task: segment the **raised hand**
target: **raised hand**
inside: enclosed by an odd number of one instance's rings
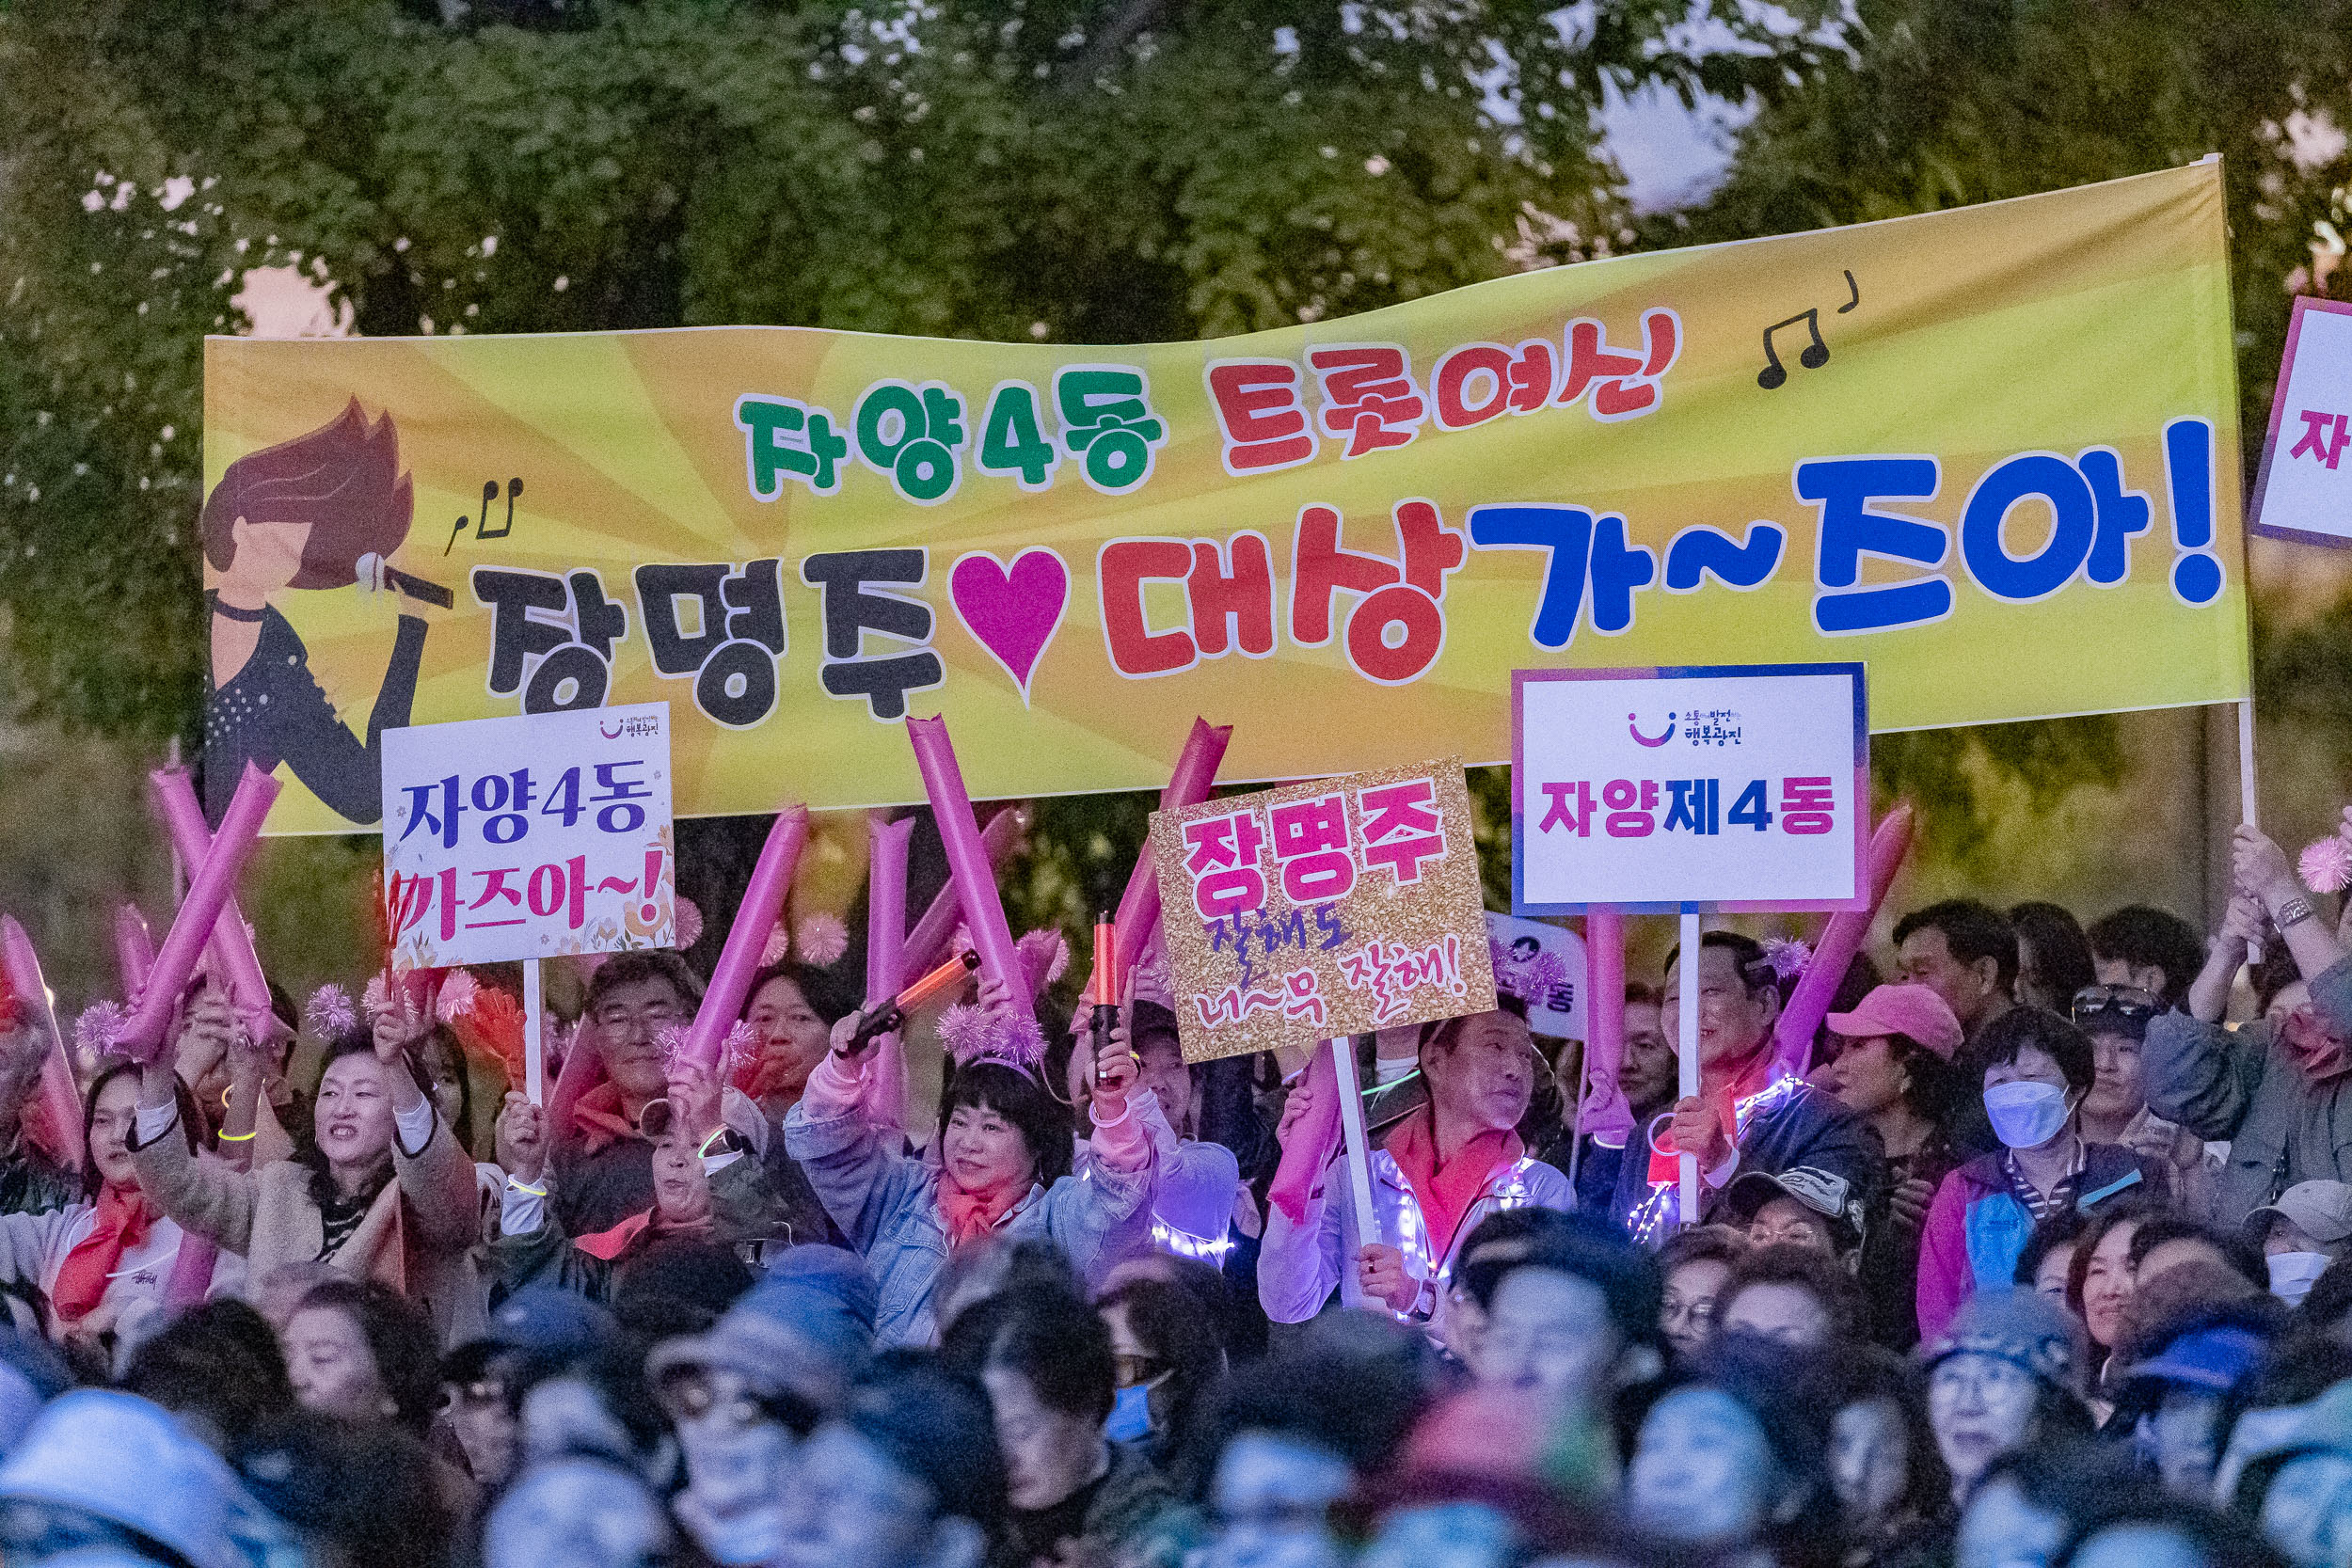
[[[2232,848],[2233,880],[2236,891],[2264,899],[2266,904],[2274,893],[2284,898],[2301,890],[2282,848],[2254,827],[2242,824],[2234,831]]]
[[[519,1091],[507,1092],[494,1128],[495,1152],[498,1164],[512,1178],[526,1185],[536,1186],[545,1174],[548,1151],[547,1119],[544,1108],[533,1104]]]
[[[1714,1169],[1729,1157],[1730,1148],[1713,1102],[1696,1095],[1679,1100],[1674,1108],[1670,1132],[1676,1153],[1695,1153],[1701,1174]]]
[[[720,1129],[722,1118],[722,1084],[716,1071],[699,1063],[689,1060],[682,1054],[668,1067],[666,1097],[685,1136],[698,1146]]]
[[[1406,1271],[1403,1255],[1398,1248],[1378,1242],[1361,1245],[1357,1256],[1358,1283],[1367,1298],[1386,1304],[1392,1311],[1402,1312],[1409,1309],[1418,1298],[1421,1283]]]
[[[1315,1101],[1315,1092],[1303,1074],[1299,1081],[1290,1088],[1276,1130],[1277,1144],[1287,1149],[1290,1146],[1295,1129],[1311,1114]]]

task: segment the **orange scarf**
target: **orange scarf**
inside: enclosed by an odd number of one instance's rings
[[[1434,1111],[1423,1106],[1389,1132],[1382,1145],[1406,1177],[1419,1203],[1435,1259],[1448,1257],[1461,1220],[1483,1196],[1496,1172],[1516,1164],[1524,1155],[1524,1146],[1514,1129],[1487,1130],[1471,1138],[1444,1164],[1438,1164],[1434,1132]]]
[[[938,1202],[947,1233],[951,1250],[991,1233],[1018,1202],[1025,1193],[1009,1185],[994,1195],[968,1193],[957,1185],[952,1178],[942,1172],[937,1189]]]
[[[124,1188],[109,1184],[103,1187],[97,1200],[95,1228],[67,1254],[51,1292],[52,1306],[60,1321],[70,1323],[84,1318],[99,1305],[124,1251],[144,1244],[156,1215],[142,1191],[135,1185]]]
[[[622,1111],[623,1104],[617,1085],[608,1080],[581,1097],[573,1108],[572,1119],[585,1153],[594,1154],[615,1143],[639,1136],[638,1129],[629,1122]]]

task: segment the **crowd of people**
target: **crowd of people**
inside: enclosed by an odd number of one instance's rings
[[[2352,1566],[2352,930],[2328,918],[2274,843],[2242,829],[2226,919],[2208,938],[2166,911],[2130,906],[2083,926],[2058,906],[1938,902],[1896,921],[1889,964],[1856,958],[1808,1055],[1774,1042],[1804,951],[1709,929],[1688,998],[1675,961],[1624,993],[1620,1064],[1531,1033],[1527,1001],[1359,1041],[1371,1203],[1354,1195],[1330,1058],[1185,1060],[1166,984],[1146,965],[1107,1034],[993,981],[959,1004],[981,1017],[1033,1014],[1050,1046],[1041,1064],[985,1050],[947,1061],[935,1107],[911,1102],[897,1034],[866,1035],[837,941],[791,953],[758,974],[743,1011],[755,1048],[711,1065],[676,1047],[703,982],[675,952],[623,952],[595,965],[544,1104],[508,1085],[452,1000],[490,977],[381,975],[358,1008],[281,1006],[262,1028],[199,978],[154,1062],[85,1061],[80,1167],[46,1158],[26,1132],[52,1036],[26,1007],[0,1041],[0,1560],[13,1565],[745,1565],[800,1568],[1501,1568],[1716,1562],[1745,1568]],[[1581,1107],[1620,1093],[1631,1133],[1581,1133]],[[1683,1007],[1695,1006],[1698,1094],[1678,1094]],[[1680,1212],[1683,1154],[1699,1171],[1700,1212]]]

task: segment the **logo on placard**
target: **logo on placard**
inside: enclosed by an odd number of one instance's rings
[[[1645,736],[1641,731],[1638,713],[1628,713],[1629,730],[1631,736],[1640,746],[1653,749],[1663,745],[1673,738],[1676,732],[1676,714],[1670,711],[1665,718],[1665,729],[1654,738]]]

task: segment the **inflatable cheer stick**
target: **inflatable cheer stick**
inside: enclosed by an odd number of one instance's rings
[[[1623,914],[1614,911],[1593,910],[1586,912],[1584,932],[1587,970],[1587,1082],[1579,1102],[1578,1130],[1607,1148],[1622,1148],[1632,1131],[1632,1116],[1621,1087],[1620,1079],[1624,1051],[1624,1004],[1625,998]]]
[[[242,909],[232,894],[216,920],[210,945],[211,953],[248,1037],[257,1042],[290,1037],[290,1032],[272,1008],[271,998]],[[155,808],[183,864],[194,866],[204,859],[213,839],[185,769],[168,768],[151,772],[151,792]]]
[[[869,866],[866,1001],[869,1006],[897,994],[902,985],[907,933],[905,913],[908,847],[915,818],[907,816],[890,823],[868,817]],[[905,1067],[901,1044],[895,1042],[881,1053],[867,1069],[866,1096],[869,1117],[881,1126],[902,1129],[905,1116]]]
[[[944,719],[936,715],[929,720],[909,719],[905,726],[944,844],[951,876],[982,974],[1017,999],[1025,995],[1025,975],[998,895],[993,867],[984,845]]]
[[[736,913],[704,998],[688,1031],[684,1049],[691,1059],[715,1069],[729,1033],[739,1022],[769,936],[780,916],[807,835],[808,816],[805,806],[795,804],[778,813]]]
[[[1914,832],[1914,809],[1908,801],[1898,801],[1873,832],[1869,850],[1869,903],[1864,911],[1837,912],[1828,920],[1811,958],[1774,1028],[1775,1056],[1793,1074],[1802,1078],[1809,1069],[1813,1044],[1835,993],[1860,947],[1907,853]]]
[[[134,902],[118,907],[115,919],[114,937],[119,976],[126,1006],[130,1005],[144,988],[154,960],[155,951],[151,929],[142,912]]]
[[[1161,915],[1160,893],[1152,847],[1147,837],[1114,918],[1118,933],[1116,970],[1121,974],[1141,961]],[[1231,726],[1213,727],[1197,717],[1159,803],[1163,812],[1197,804],[1208,799],[1232,733]],[[1096,962],[1104,962],[1104,956],[1097,952]]]
[[[956,925],[964,917],[958,886],[952,876],[905,939],[901,951],[901,974],[929,970],[946,956]],[[1025,807],[1015,806],[998,811],[979,834],[993,873],[1001,869],[1016,848],[1029,818]]]
[[[196,866],[195,877],[157,955],[147,984],[115,1042],[119,1052],[132,1061],[145,1063],[160,1053],[176,1006],[215,931],[239,876],[255,847],[263,821],[281,786],[248,761],[216,834]]]
[[[0,917],[0,972],[5,972],[7,990],[14,993],[13,1010],[17,1020],[45,1033],[47,1041],[35,1097],[24,1124],[24,1131],[59,1166],[79,1172],[84,1163],[82,1106],[77,1084],[56,1017],[38,956],[24,928],[12,917]]]

